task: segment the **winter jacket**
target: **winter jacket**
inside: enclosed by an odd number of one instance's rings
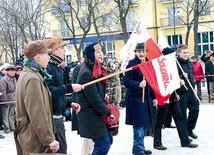
[[[125,75],[123,78],[123,83],[126,88],[127,88],[125,101],[126,107],[126,124],[135,126],[136,127],[147,127],[151,125],[152,121],[152,100],[154,99],[154,95],[153,91],[149,85],[148,82],[145,88],[144,101],[144,103],[142,103],[142,88],[139,87],[140,82],[143,80],[143,76],[140,70],[139,69],[135,69],[125,73]],[[130,60],[127,66],[127,68],[137,65],[137,64],[141,63],[139,59],[136,56],[134,59]]]
[[[211,62],[210,59],[207,63],[206,61],[205,68],[205,73],[207,76],[207,80],[210,82],[214,82],[214,62]]]
[[[16,143],[17,150],[20,150],[17,155],[26,155],[30,153],[44,153],[47,148],[49,144],[55,140],[53,129],[52,119],[51,104],[51,95],[47,87],[43,78],[40,74],[35,72],[28,67],[24,67],[24,69],[19,78],[16,89],[16,113],[17,123],[16,132],[17,136],[16,141],[19,143]]]
[[[101,81],[96,83],[88,86],[82,91],[77,93],[77,103],[79,103],[81,107],[81,111],[77,114],[78,123],[80,136],[83,137],[93,139],[100,138],[104,138],[108,135],[108,131],[106,126],[102,118],[102,116],[108,115],[109,116],[111,115],[110,111],[106,106],[104,101],[105,93],[104,87]],[[84,84],[92,81],[96,79],[92,77],[92,67],[90,66],[85,63],[84,62],[80,69],[77,80],[77,83],[82,84]]]
[[[0,83],[0,91],[2,94],[0,97],[0,102],[4,103],[5,102],[10,102],[6,104],[15,104],[15,95],[16,83],[16,79],[15,77],[13,78],[7,75],[5,75],[5,76],[1,78]]]
[[[69,98],[64,95],[73,91],[71,84],[72,83],[67,83],[67,79],[66,79],[64,70],[62,67],[58,67],[55,63],[49,62],[49,64],[47,68],[47,73],[51,75],[52,77],[51,79],[47,79],[45,80],[47,84],[52,95],[52,100],[53,114],[56,115],[62,115],[63,111],[67,106],[67,104],[71,104],[71,98],[69,101]]]
[[[204,74],[202,66],[200,63],[201,62],[196,62],[198,61],[194,62],[193,61],[194,73],[194,77],[196,82],[200,82],[204,77]]]
[[[188,60],[185,60],[178,56],[177,59],[181,67],[181,68],[178,66],[178,72],[179,72],[179,75],[181,79],[183,79],[185,81],[185,85],[187,87],[187,89],[183,85],[179,89],[176,90],[178,94],[192,93],[193,90],[191,89],[195,87],[195,79],[194,79],[194,68],[193,68],[193,63],[189,59]],[[187,82],[187,79],[183,76],[183,72],[182,72],[181,68],[183,69],[184,72],[188,74],[188,80],[189,80],[189,82]],[[192,86],[192,88],[191,88],[191,86],[189,85],[189,82],[191,83]],[[188,90],[187,90],[188,89]]]

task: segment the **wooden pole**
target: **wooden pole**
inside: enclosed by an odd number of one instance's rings
[[[114,73],[101,78],[95,80],[84,84],[82,85],[85,86],[85,87],[93,84],[101,81],[115,76],[119,74],[125,73],[126,72],[132,70],[133,67],[129,67],[131,68],[128,68],[124,70],[119,71]]]
[[[188,78],[186,78],[186,79],[188,83],[196,98],[200,103],[200,100],[197,94],[196,93],[196,92],[192,86]],[[176,62],[181,70],[183,74],[185,73],[179,62],[178,62],[176,58]]]
[[[145,87],[143,87],[142,90],[142,103],[144,103],[145,95]],[[141,63],[146,62],[146,41],[144,44],[144,61]],[[143,76],[143,82],[145,80],[145,76]]]

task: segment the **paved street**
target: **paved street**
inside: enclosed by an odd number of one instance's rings
[[[213,155],[214,133],[214,122],[213,124],[214,116],[214,103],[209,103],[207,99],[206,93],[204,93],[203,101],[200,106],[200,113],[198,122],[195,131],[195,133],[200,137],[196,140],[194,140],[194,143],[198,143],[199,147],[195,149],[185,148],[180,147],[178,135],[176,129],[163,129],[163,145],[169,148],[165,151],[160,151],[153,149],[152,145],[153,141],[153,137],[145,137],[145,143],[146,149],[151,149],[154,155],[199,155]],[[119,134],[114,137],[114,142],[110,150],[109,155],[131,155],[132,145],[132,127],[124,124],[125,116],[125,109],[120,109],[121,114],[119,132]],[[81,155],[81,150],[82,140],[75,132],[71,132],[71,122],[65,122],[67,133],[68,150],[68,154],[73,155]],[[13,138],[13,134],[5,134],[1,130],[0,133],[7,137],[4,139],[0,139],[0,155],[16,155],[15,145]]]

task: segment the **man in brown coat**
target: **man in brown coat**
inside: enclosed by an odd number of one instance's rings
[[[51,78],[44,69],[47,67],[50,58],[48,54],[49,50],[46,47],[44,41],[40,40],[35,41],[31,41],[25,46],[24,53],[27,58],[26,62],[25,62],[23,71],[19,77],[17,84],[16,91],[16,105],[17,103],[16,112],[17,122],[16,131],[14,132],[17,150],[17,155],[26,155],[30,153],[42,153],[50,151],[51,152],[57,152],[59,148],[59,143],[55,139],[53,128],[53,124],[51,108],[51,96],[49,91],[44,81],[45,78]]]

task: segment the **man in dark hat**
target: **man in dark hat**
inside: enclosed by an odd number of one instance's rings
[[[166,147],[162,145],[162,139],[161,132],[165,121],[166,115],[168,112],[172,115],[176,125],[180,140],[181,146],[183,147],[187,147],[194,148],[198,146],[197,144],[193,144],[191,143],[191,139],[188,138],[188,134],[184,119],[182,114],[178,103],[179,97],[175,90],[171,95],[168,102],[164,105],[158,105],[158,106],[155,123],[155,128],[153,145],[155,149],[160,150],[164,150],[168,149]],[[173,50],[167,47],[163,49],[162,53],[165,55],[175,52]],[[182,83],[184,84],[183,80]]]
[[[125,101],[126,103],[126,122],[124,122],[128,125],[132,125],[133,127],[133,136],[134,140],[133,144],[132,153],[135,155],[145,155],[153,153],[149,150],[146,150],[144,144],[144,134],[147,128],[151,126],[152,122],[152,103],[157,104],[157,100],[155,98],[153,91],[149,85],[144,79],[143,81],[143,76],[140,70],[136,69],[126,72],[123,78],[123,83],[126,88],[127,88]],[[134,59],[130,60],[126,68],[128,68],[139,64],[145,61],[144,47],[144,43],[137,43],[137,44],[134,51],[135,51],[135,55]],[[142,103],[142,89],[145,89],[145,96],[144,103]]]
[[[77,115],[79,131],[81,137],[92,139],[94,143],[93,155],[99,155],[103,154],[104,155],[108,154],[110,147],[113,142],[113,138],[111,132],[107,127],[102,118],[102,116],[109,116],[110,119],[115,119],[113,114],[111,113],[110,109],[107,108],[105,104],[105,96],[106,80],[87,86],[82,92],[77,93],[77,101],[81,106],[81,110]],[[77,83],[82,84],[90,82],[96,79],[107,75],[107,71],[100,65],[103,61],[103,54],[102,49],[100,44],[96,43],[92,43],[85,47],[84,51],[84,55],[85,61],[82,65],[78,74]]]

